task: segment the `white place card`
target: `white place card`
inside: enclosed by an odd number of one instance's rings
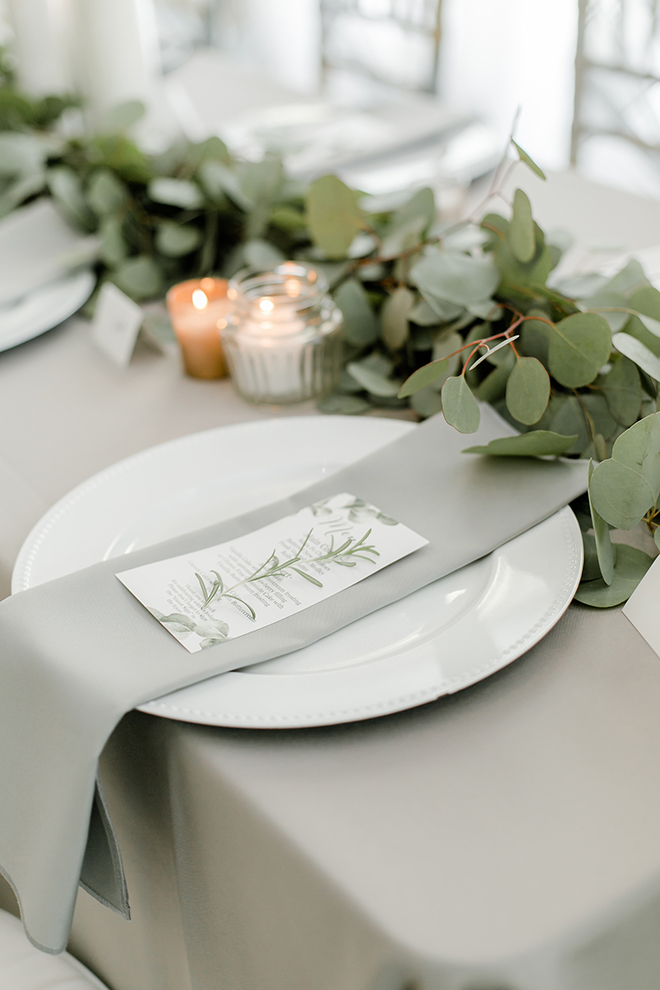
[[[144,317],[143,309],[112,283],[106,282],[101,288],[92,323],[91,334],[94,342],[113,362],[122,367],[126,367],[130,362]]]
[[[427,540],[352,494],[340,493],[232,541],[116,574],[120,581],[189,652],[193,653],[279,621],[334,595],[426,545]]]
[[[622,611],[655,652],[660,656],[660,611],[658,607],[660,600],[660,557],[657,557],[631,596],[623,607]]]

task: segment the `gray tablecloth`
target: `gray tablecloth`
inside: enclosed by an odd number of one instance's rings
[[[80,892],[71,947],[116,990],[402,990],[407,978],[418,975],[423,987],[457,990],[656,990],[660,983],[660,826],[660,661],[618,614],[593,614],[577,606],[543,642],[507,669],[468,691],[400,715],[344,727],[263,733],[201,728],[134,713],[124,720],[103,758],[103,781],[122,845],[132,898],[133,920],[128,924]],[[199,429],[288,411],[250,407],[236,399],[228,384],[187,381],[169,360],[142,350],[127,372],[115,369],[91,348],[81,324],[73,323],[0,356],[0,563],[7,587],[13,558],[29,528],[53,501],[95,471],[150,444]],[[544,185],[522,176],[541,224],[573,229],[583,248],[595,242],[640,247],[659,241],[660,205],[563,176]],[[0,888],[2,906],[13,906],[8,888]]]
[[[660,662],[618,611],[595,613],[576,605],[545,640],[513,665],[471,689],[405,713],[358,724],[311,730],[257,732],[190,726],[136,713],[127,716],[103,756],[103,780],[124,853],[135,918],[129,925],[80,893],[71,948],[117,990],[401,990],[410,984],[424,990],[656,990],[660,982]]]

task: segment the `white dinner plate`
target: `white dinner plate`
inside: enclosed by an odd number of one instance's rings
[[[579,580],[582,566],[582,539],[573,513],[567,507],[489,555],[295,653],[234,672],[223,674],[140,706],[143,711],[171,718],[214,725],[267,728],[322,725],[362,719],[410,708],[473,684],[514,660],[546,634],[569,605]],[[14,593],[94,563],[230,517],[291,494],[415,428],[412,424],[388,419],[315,416],[266,420],[211,430],[165,443],[129,458],[92,477],[55,504],[30,533],[19,554],[13,576]]]
[[[40,335],[58,325],[81,308],[93,291],[96,281],[94,273],[89,270],[84,270],[60,279],[32,292],[12,305],[0,309],[0,351],[6,350]]]

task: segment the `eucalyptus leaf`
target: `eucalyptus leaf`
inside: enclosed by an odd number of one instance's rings
[[[655,531],[654,529],[653,538],[656,546],[660,551],[660,527],[656,527]]]
[[[207,196],[214,202],[220,205],[225,205],[227,196],[242,210],[246,212],[252,209],[254,204],[243,192],[237,176],[227,165],[219,162],[213,161],[201,165],[197,173],[200,184]]]
[[[633,425],[620,436],[614,444],[611,458],[600,463],[594,470],[590,485],[590,495],[594,508],[614,528],[628,529],[636,525],[656,502],[660,491],[660,413],[655,413]]]
[[[660,338],[660,322],[648,316],[642,315],[637,315],[638,321],[656,338]]]
[[[600,566],[599,565],[594,536],[583,529],[582,535],[584,550],[584,561],[581,582],[592,581],[601,578]]]
[[[627,297],[637,289],[650,284],[644,273],[642,266],[635,258],[627,263],[623,269],[609,280],[606,284],[605,289],[610,292],[619,293]]]
[[[448,424],[456,429],[461,433],[473,433],[478,429],[480,421],[480,412],[479,405],[463,376],[449,378],[443,385],[441,394],[443,415]]]
[[[425,187],[415,192],[408,200],[393,213],[388,229],[388,233],[407,227],[412,220],[423,220],[421,229],[426,231],[434,221],[436,210],[434,193],[430,187]]]
[[[356,200],[355,193],[335,175],[326,175],[312,183],[307,193],[307,215],[310,232],[313,242],[330,258],[341,258],[345,256],[351,243],[363,224],[363,216]]]
[[[554,456],[562,456],[573,446],[576,436],[563,436],[550,431],[540,430],[535,430],[517,436],[497,438],[491,441],[485,446],[476,446],[468,448],[462,452],[495,456],[533,456],[537,457]]]
[[[611,292],[603,291],[583,300],[583,304],[586,310],[600,313],[607,321],[613,334],[619,332],[629,320],[631,308],[627,299],[623,295]]]
[[[409,338],[409,324],[408,319],[416,298],[415,294],[405,286],[399,286],[386,300],[381,310],[381,336],[388,349],[392,351],[398,351]]]
[[[610,536],[608,523],[599,515],[592,502],[590,487],[594,468],[593,462],[590,462],[588,476],[589,483],[588,494],[593,530],[600,573],[604,582],[608,585],[612,584],[614,569],[614,551]]]
[[[535,235],[530,201],[526,195],[521,189],[517,189],[514,194],[513,211],[509,227],[509,238],[512,250],[516,258],[520,261],[526,263],[532,260],[536,250]]]
[[[434,307],[434,302],[438,300],[463,306],[489,299],[497,287],[499,280],[498,272],[489,260],[475,259],[463,254],[437,251],[422,259],[411,270],[411,278],[427,301]]]
[[[203,205],[204,199],[199,186],[194,182],[182,179],[165,177],[157,177],[150,181],[147,188],[147,192],[152,201],[184,209],[197,209]]]
[[[612,340],[611,332],[605,319],[597,314],[581,313],[566,317],[554,326],[551,333],[549,348],[549,369],[554,378],[561,384],[569,388],[577,388],[591,383],[596,377],[600,368],[604,365],[610,355]]]
[[[426,387],[412,395],[410,403],[411,407],[422,417],[427,418],[441,412],[442,408],[442,399],[439,391],[432,387]]]
[[[29,174],[11,183],[5,188],[0,196],[0,217],[8,214],[27,199],[43,191],[46,181],[46,171]]]
[[[546,177],[545,174],[532,158],[512,139],[511,142],[518,153],[519,159],[525,164],[538,176],[545,181]]]
[[[127,190],[124,184],[108,169],[99,168],[92,173],[87,186],[87,200],[94,212],[101,217],[107,216],[115,212],[123,205],[127,198]]]
[[[550,381],[547,371],[537,359],[532,357],[520,357],[516,361],[507,381],[506,392],[506,404],[513,417],[526,425],[536,424],[546,410],[550,395]]]
[[[94,216],[88,206],[83,192],[81,180],[71,167],[64,165],[59,165],[49,169],[47,175],[47,181],[52,195],[68,219],[88,230],[93,229],[96,223]]]
[[[647,572],[653,561],[651,557],[643,551],[625,544],[617,544],[615,548],[615,561],[612,580],[609,585],[603,579],[582,583],[575,594],[576,600],[591,607],[608,608],[621,604],[628,599]]]
[[[255,206],[262,203],[262,207],[272,202],[283,189],[285,178],[281,159],[273,155],[268,155],[260,161],[248,161],[240,162],[235,169],[243,195]]]
[[[364,399],[354,395],[340,394],[333,394],[318,403],[318,408],[322,413],[329,414],[358,415],[367,411],[371,408],[370,403]]]
[[[418,369],[405,380],[398,393],[399,398],[404,398],[413,394],[431,385],[444,376],[445,378],[449,367],[449,362],[448,359],[436,360]]]
[[[344,320],[344,337],[350,343],[363,347],[375,343],[379,336],[379,326],[368,297],[362,285],[353,277],[345,281],[334,294],[335,301],[342,312]]]
[[[513,354],[509,349],[507,353],[507,359],[504,363],[500,364],[484,379],[480,382],[475,391],[478,399],[483,402],[494,403],[501,399],[505,396],[507,383],[515,362],[515,358]]]
[[[447,363],[449,374],[453,375],[457,372],[461,365],[461,354],[459,353],[464,343],[463,339],[458,333],[448,330],[438,333],[433,345],[432,352],[432,360],[434,361],[447,359]]]
[[[37,135],[4,131],[0,135],[0,176],[19,176],[41,171],[47,156],[47,146]]]
[[[642,390],[638,370],[634,363],[622,355],[614,362],[608,374],[597,380],[596,384],[600,384],[601,389],[609,410],[616,421],[623,426],[631,426],[639,416],[642,399]]]
[[[541,317],[537,319],[526,319],[518,331],[521,337],[520,347],[526,356],[536,358],[547,367],[551,327],[547,313],[539,309],[531,308],[526,317]]]
[[[426,224],[425,217],[417,216],[409,219],[407,225],[398,227],[387,234],[382,243],[379,254],[382,259],[393,259],[404,252],[416,247],[422,243]]]
[[[651,285],[646,285],[635,290],[629,297],[629,306],[640,313],[651,318],[656,321],[660,321],[660,291]]]
[[[100,242],[100,256],[103,262],[110,268],[116,268],[125,260],[129,253],[129,247],[123,235],[123,224],[120,217],[112,216],[103,220],[99,228]]]
[[[186,256],[201,245],[203,238],[202,230],[189,224],[180,224],[165,221],[158,226],[155,237],[155,246],[158,251],[168,257],[176,258]]]
[[[442,322],[450,322],[462,316],[466,310],[461,306],[434,298],[432,306],[425,298],[420,298],[411,311],[409,320],[420,326],[434,326]]]
[[[627,333],[622,332],[614,335],[613,343],[616,349],[631,360],[656,381],[660,381],[660,359],[639,340]]]
[[[378,397],[394,397],[398,395],[401,384],[401,382],[389,379],[358,362],[352,362],[347,365],[347,369],[350,375],[367,391],[371,394]]]
[[[126,261],[113,273],[113,280],[119,288],[137,301],[155,297],[161,294],[164,286],[161,272],[154,260],[148,256],[139,256]]]

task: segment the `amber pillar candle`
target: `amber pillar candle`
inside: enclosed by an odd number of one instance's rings
[[[228,281],[218,278],[192,279],[175,285],[167,293],[167,305],[174,331],[181,348],[186,373],[193,377],[209,379],[222,377],[227,373],[219,334],[225,326],[230,304],[227,298]]]

